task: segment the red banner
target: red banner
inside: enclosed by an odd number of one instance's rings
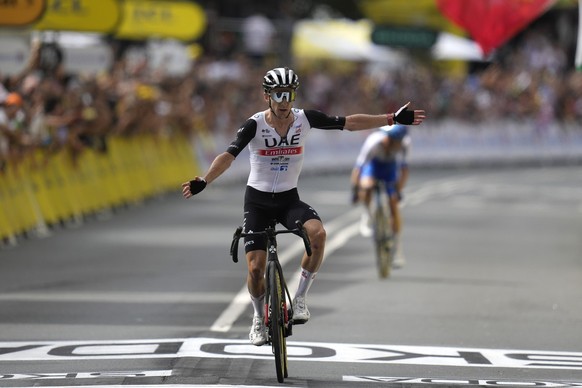
[[[554,4],[557,0],[437,0],[437,6],[444,15],[454,23],[468,31],[473,39],[480,45],[485,55],[488,55],[491,51],[500,46],[512,37]]]

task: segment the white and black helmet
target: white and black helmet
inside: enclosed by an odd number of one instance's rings
[[[279,67],[268,71],[264,77],[263,82],[263,89],[267,92],[275,88],[291,88],[295,89],[299,86],[299,82],[298,77],[294,72],[294,71],[286,67]]]

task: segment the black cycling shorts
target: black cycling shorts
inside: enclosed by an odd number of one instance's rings
[[[288,229],[295,229],[295,222],[298,220],[304,223],[309,220],[314,219],[321,220],[316,211],[310,206],[300,200],[298,192],[296,188],[280,193],[273,193],[263,192],[247,186],[245,193],[243,231],[247,233],[260,231],[264,230],[275,221]],[[266,241],[261,237],[245,237],[245,252],[249,252],[255,250],[266,250]]]

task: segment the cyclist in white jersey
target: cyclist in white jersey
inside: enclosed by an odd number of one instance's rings
[[[370,225],[371,219],[370,208],[371,196],[374,186],[378,180],[382,181],[388,197],[389,208],[391,215],[391,224],[396,253],[392,264],[393,268],[401,268],[405,263],[401,240],[402,220],[399,205],[402,196],[402,192],[407,182],[409,173],[407,159],[407,155],[411,144],[411,140],[406,126],[405,125],[384,126],[369,135],[362,146],[352,171],[351,181],[353,190],[353,203],[362,202],[366,211],[362,214],[361,229],[361,234],[365,236],[371,236],[372,230]]]
[[[297,184],[303,161],[306,135],[314,128],[326,130],[366,130],[397,122],[407,125],[418,125],[425,119],[424,110],[408,110],[409,102],[394,113],[373,115],[369,114],[356,114],[345,116],[330,116],[319,111],[293,108],[299,82],[298,77],[292,69],[280,67],[268,71],[263,79],[264,100],[268,106],[266,110],[253,115],[238,129],[236,137],[226,150],[215,158],[205,175],[182,184],[183,197],[188,198],[200,192],[228,169],[233,161],[245,147],[249,146],[251,170],[247,183],[244,204],[244,218],[243,225],[245,232],[264,230],[274,220],[291,229],[297,219],[303,223],[312,245],[312,256],[304,254],[301,263],[301,279],[293,301],[294,323],[305,323],[311,317],[305,302],[305,297],[321,265],[326,237],[326,233],[320,218],[314,209],[299,199]],[[254,315],[249,337],[252,344],[259,346],[264,344],[267,338],[264,320],[265,275],[267,254],[265,242],[261,239],[245,238],[245,249],[248,268],[247,283],[254,311]]]

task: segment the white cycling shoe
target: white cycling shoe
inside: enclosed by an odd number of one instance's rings
[[[396,250],[392,261],[392,268],[395,269],[399,269],[403,267],[405,265],[406,261],[403,251],[402,243],[401,242],[399,236],[396,236],[394,240],[394,244],[393,249],[395,249]]]
[[[406,260],[403,254],[400,253],[400,254],[397,253],[394,258],[392,262],[392,268],[395,269],[399,269],[405,266]]]
[[[251,343],[256,346],[260,346],[264,345],[267,341],[267,334],[266,327],[264,321],[264,317],[253,316],[253,320],[252,325],[250,330],[249,337]]]
[[[308,321],[310,317],[310,313],[305,302],[305,297],[298,297],[293,300],[293,324],[303,324]]]

